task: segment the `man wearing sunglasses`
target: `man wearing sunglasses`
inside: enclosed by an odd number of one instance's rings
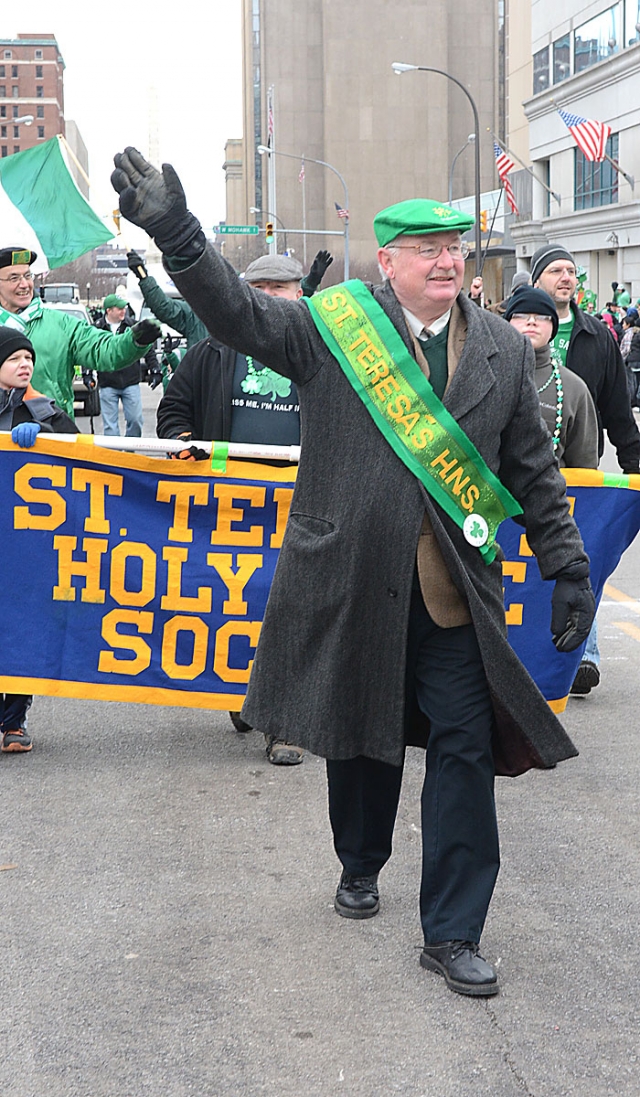
[[[47,308],[34,292],[34,276],[30,268],[37,258],[37,252],[18,247],[0,248],[0,323],[19,331],[30,340],[36,350],[36,363],[32,380],[35,387],[55,402],[73,419],[73,388],[74,366],[79,365],[83,370],[114,371],[130,365],[145,355],[160,334],[160,328],[156,321],[143,320],[134,325],[123,334],[102,331],[66,313]]]
[[[499,866],[493,775],[553,765],[576,751],[506,640],[500,554],[494,542],[496,515],[523,511],[527,534],[545,578],[555,579],[551,633],[559,650],[570,650],[586,637],[594,613],[587,558],[566,502],[565,490],[538,407],[531,346],[511,326],[471,304],[461,292],[467,244],[461,238],[474,218],[432,200],[415,199],[386,208],[373,221],[384,285],[371,288],[356,280],[332,287],[301,304],[268,296],[239,281],[233,269],[207,243],[171,165],[164,165],[162,175],[133,148],[117,155],[112,179],[124,216],[153,235],[176,284],[217,339],[287,375],[297,385],[301,410],[301,460],[293,501],[242,714],[254,726],[283,733],[328,760],[329,810],[335,848],[343,868],[334,904],[339,916],[369,919],[379,911],[378,874],[390,855],[407,741],[426,747],[426,773],[422,797],[421,966],[443,975],[450,989],[473,997],[497,993],[496,970],[479,955],[479,941]]]

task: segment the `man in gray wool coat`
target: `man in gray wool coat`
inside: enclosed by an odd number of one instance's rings
[[[418,199],[388,207],[374,221],[384,284],[370,288],[357,280],[332,287],[303,304],[268,296],[239,281],[233,269],[208,245],[170,164],[160,174],[132,147],[115,156],[114,182],[123,216],[153,235],[177,286],[216,338],[292,379],[298,388],[301,411],[301,460],[291,509],[242,716],[263,731],[275,730],[327,759],[330,816],[336,851],[343,868],[334,903],[337,913],[347,918],[370,918],[379,911],[378,874],[390,856],[406,743],[425,746],[426,772],[422,800],[423,862],[420,907],[424,941],[420,964],[444,977],[451,990],[478,997],[497,993],[496,971],[480,954],[478,945],[500,865],[493,776],[549,767],[578,753],[507,642],[497,528],[504,516],[520,514],[544,579],[554,580],[551,629],[557,649],[570,652],[586,639],[594,612],[587,557],[569,509],[547,429],[541,419],[530,342],[504,322],[461,296],[467,244],[460,238],[474,220],[437,202]]]

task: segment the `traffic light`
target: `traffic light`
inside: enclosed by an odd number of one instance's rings
[[[268,244],[272,243],[274,238],[274,227],[273,222],[267,222],[265,228],[265,242]]]
[[[481,233],[487,233],[487,211],[483,209],[480,213],[480,227]]]

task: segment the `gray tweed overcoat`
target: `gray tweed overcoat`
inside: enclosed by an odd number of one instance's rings
[[[407,626],[418,539],[426,509],[451,577],[468,602],[493,698],[497,728],[494,746],[497,773],[515,775],[533,767],[548,767],[578,752],[506,640],[500,563],[487,566],[386,443],[320,337],[305,304],[271,297],[248,287],[210,247],[189,269],[171,275],[213,336],[292,379],[298,387],[301,412],[301,459],[289,520],[270,595],[242,716],[252,725],[330,759],[344,759],[363,754],[399,766],[406,742],[426,743],[427,725],[405,694]],[[467,322],[467,339],[443,401],[497,475],[523,507],[527,535],[545,579],[573,561],[586,559],[579,532],[568,512],[564,487],[540,413],[531,347],[511,326],[462,297],[457,300]],[[413,353],[403,314],[389,283],[372,291]]]

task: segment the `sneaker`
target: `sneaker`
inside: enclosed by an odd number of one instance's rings
[[[294,745],[285,742],[284,740],[278,739],[274,736],[265,734],[266,753],[270,764],[288,766],[297,765],[302,762],[304,753],[302,749]]]
[[[479,953],[479,947],[475,942],[465,941],[448,941],[440,944],[424,947],[420,956],[420,963],[423,968],[436,972],[444,977],[448,987],[453,991],[468,996],[492,996],[499,992],[496,971]]]
[[[598,667],[591,660],[583,660],[580,664],[569,692],[573,695],[588,695],[593,688],[597,687],[600,681],[600,672]]]
[[[378,913],[380,905],[379,901],[378,874],[366,876],[352,876],[343,870],[338,886],[334,902],[334,907],[337,913],[346,918],[361,919],[371,918]]]
[[[32,743],[31,739],[27,734],[24,728],[3,731],[0,751],[7,753],[27,752],[32,750]]]
[[[239,713],[235,711],[230,711],[229,714],[231,720],[236,730],[241,733],[246,733],[252,730],[252,727],[241,718]]]

